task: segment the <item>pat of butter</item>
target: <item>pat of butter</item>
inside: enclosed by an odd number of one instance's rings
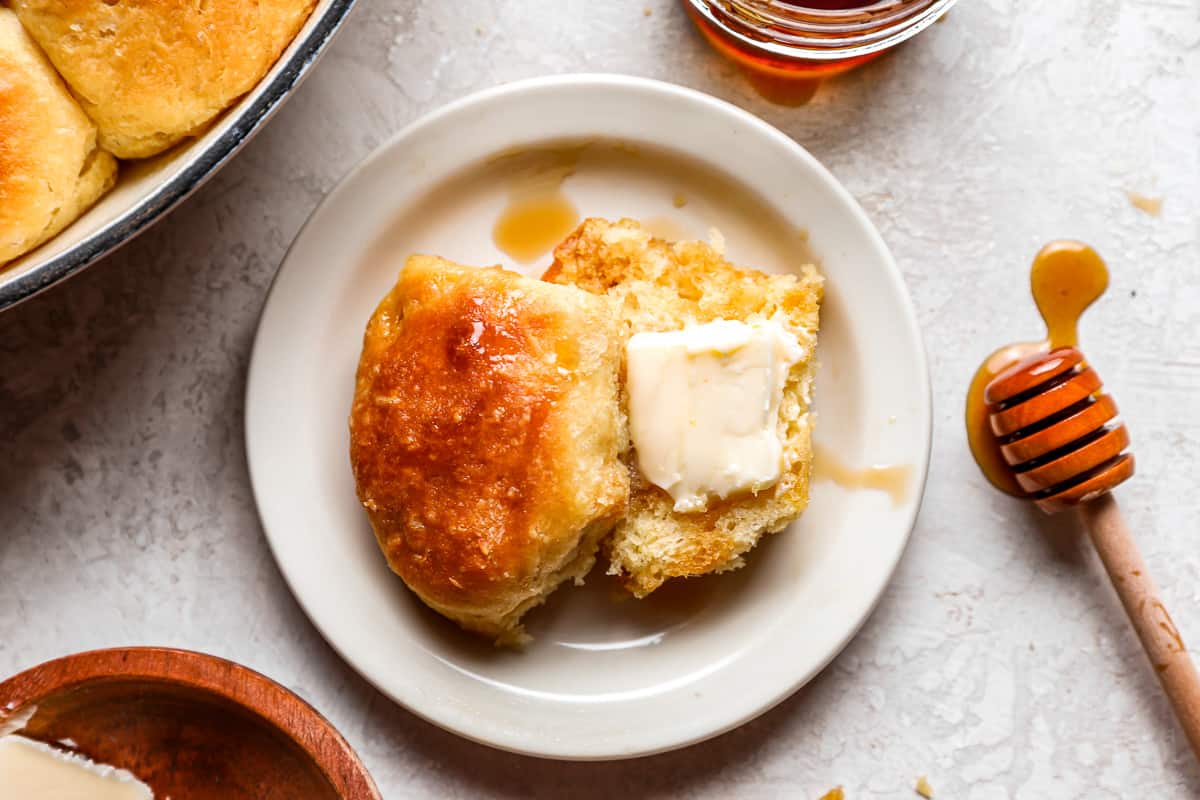
[[[149,787],[135,778],[128,771],[94,763],[82,756],[57,749],[40,742],[16,735],[0,736],[0,798],[18,800],[152,800],[153,794]]]
[[[676,512],[704,511],[712,497],[723,498],[745,491],[756,492],[776,484],[783,470],[783,448],[778,429],[779,409],[789,369],[805,357],[806,351],[791,333],[775,320],[747,324],[739,321],[720,320],[671,332],[635,334],[627,343],[627,377],[631,434],[639,468],[646,479],[670,493]]]

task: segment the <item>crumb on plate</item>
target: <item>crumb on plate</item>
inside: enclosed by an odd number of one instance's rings
[[[1150,196],[1133,191],[1126,191],[1127,197],[1131,205],[1143,212],[1152,216],[1160,216],[1163,204],[1163,198]]]

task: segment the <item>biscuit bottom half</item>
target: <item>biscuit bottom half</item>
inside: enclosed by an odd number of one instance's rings
[[[632,219],[614,223],[590,218],[556,249],[554,262],[544,279],[578,287],[613,300],[622,317],[624,338],[643,332],[678,330],[687,325],[726,319],[747,321],[778,319],[795,337],[807,355],[787,373],[778,422],[784,465],[778,483],[757,493],[711,502],[705,512],[677,513],[670,495],[641,476],[631,449],[621,454],[631,478],[630,508],[604,545],[610,561],[609,573],[620,576],[631,593],[643,598],[669,579],[729,571],[743,565],[743,557],[765,534],[781,530],[800,515],[808,503],[811,472],[813,415],[811,404],[823,279],[813,264],[802,265],[794,274],[771,275],[734,266],[709,244],[694,241],[672,243],[656,239]],[[623,390],[622,409],[628,409],[628,398]]]

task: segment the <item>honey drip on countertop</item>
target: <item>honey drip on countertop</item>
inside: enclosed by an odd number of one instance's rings
[[[775,74],[761,69],[754,69],[747,67],[744,71],[748,82],[759,95],[773,104],[788,107],[797,107],[805,105],[812,100],[823,81],[819,78]]]
[[[580,213],[563,191],[562,185],[566,178],[574,173],[582,148],[568,148],[555,153],[551,161],[536,163],[528,167],[518,164],[511,189],[509,201],[493,226],[493,241],[500,250],[520,263],[529,263],[548,253],[574,229],[580,220]],[[508,157],[518,162],[524,154],[516,153]]]
[[[984,396],[985,387],[998,374],[1014,364],[1032,355],[1061,347],[1073,347],[1078,345],[1078,321],[1084,311],[1103,294],[1108,285],[1108,270],[1095,249],[1079,242],[1063,240],[1050,243],[1041,249],[1034,260],[1030,276],[1031,292],[1047,328],[1047,337],[1041,341],[1023,342],[1007,345],[990,354],[974,375],[967,396],[965,414],[968,442],[972,453],[981,470],[991,483],[1004,492],[1019,497],[1027,496],[1017,483],[989,426],[989,416]]]
[[[890,496],[894,507],[902,504],[907,495],[912,476],[912,467],[907,465],[876,465],[865,468],[851,468],[824,446],[814,443],[813,480],[829,480],[841,487],[850,490],[868,489],[882,491]]]

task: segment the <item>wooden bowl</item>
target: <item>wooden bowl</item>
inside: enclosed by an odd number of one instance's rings
[[[50,743],[73,741],[74,749],[98,762],[126,769],[151,787],[157,798],[186,798],[193,800],[284,799],[327,800],[378,800],[380,796],[367,770],[345,740],[323,716],[296,695],[262,675],[232,662],[200,653],[164,648],[122,648],[79,653],[42,664],[0,683],[0,721],[37,709],[20,734]]]

